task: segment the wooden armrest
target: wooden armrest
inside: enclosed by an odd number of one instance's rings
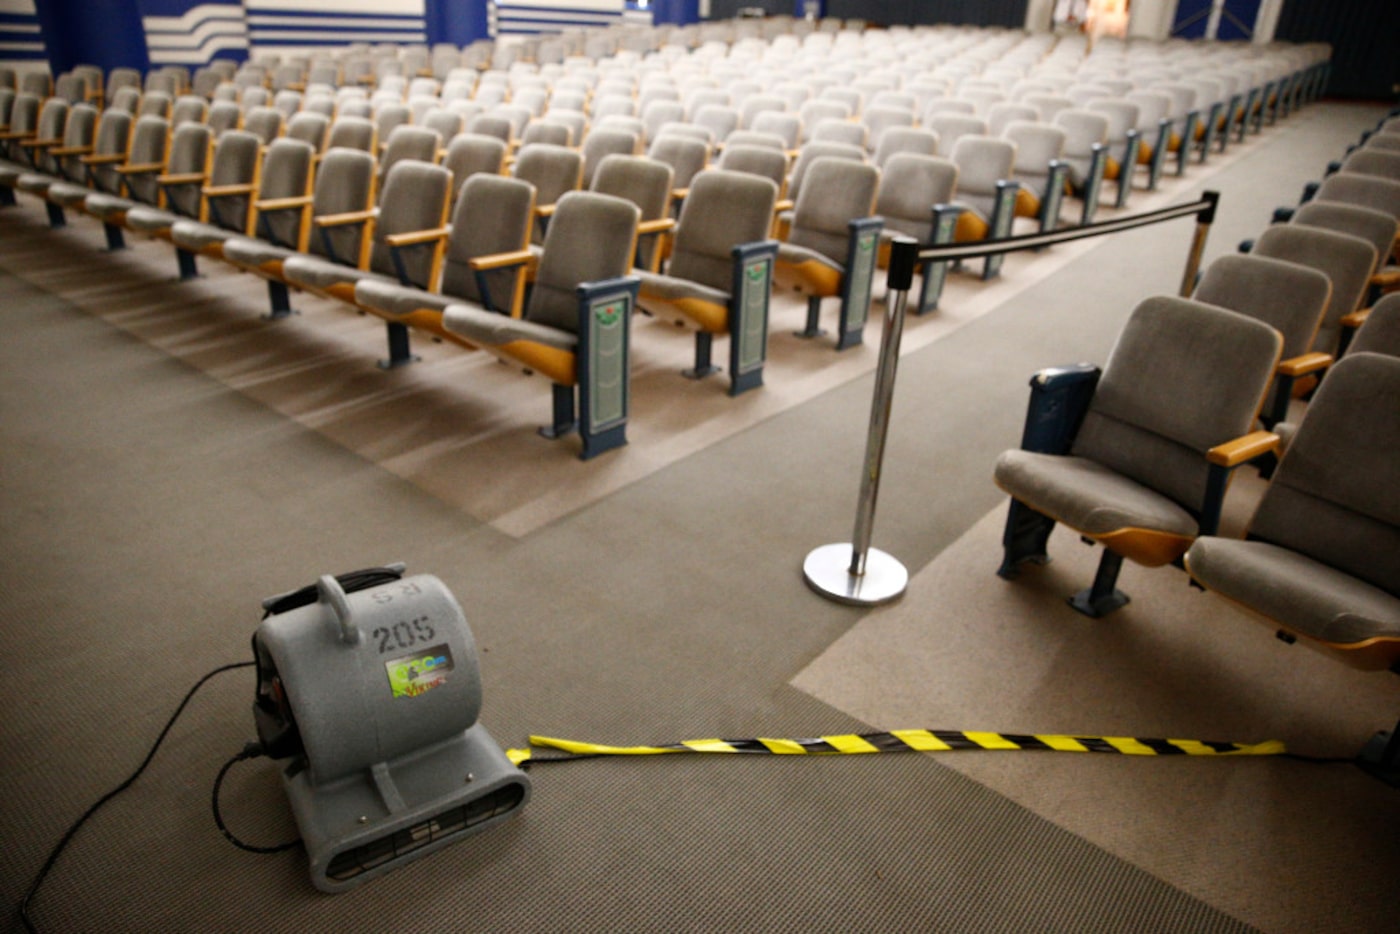
[[[399,247],[410,246],[447,238],[451,232],[451,225],[428,230],[389,235],[386,239],[386,243],[391,247]]]
[[[313,217],[312,221],[316,226],[326,227],[368,222],[377,216],[377,210],[371,209],[363,211],[359,211]]]
[[[93,146],[70,146],[66,147],[57,147],[52,149],[50,154],[54,156],[67,156],[85,154],[89,154],[93,151]]]
[[[21,140],[21,145],[25,147],[36,148],[48,148],[60,145],[62,142],[62,138],[54,138],[42,139],[35,138]]]
[[[1371,309],[1365,308],[1348,314],[1339,319],[1339,323],[1344,327],[1353,329],[1361,327],[1370,315]]]
[[[1393,270],[1379,272],[1372,276],[1369,284],[1379,287],[1384,290],[1388,290],[1400,284],[1400,270]]]
[[[652,220],[639,222],[637,229],[637,235],[643,236],[663,233],[672,230],[676,225],[676,221],[671,218],[662,218]]]
[[[98,165],[124,162],[125,154],[109,153],[107,154],[91,154],[82,156],[80,160],[83,164],[90,165]]]
[[[551,217],[556,209],[556,204],[548,204],[546,205],[538,205],[535,209],[535,213],[537,217]]]
[[[674,200],[683,200],[689,195],[689,187],[682,188],[674,188],[672,191],[672,196]]]
[[[1209,463],[1228,468],[1235,467],[1276,449],[1280,439],[1271,431],[1255,431],[1210,449],[1206,455]]]
[[[795,203],[793,200],[784,198],[779,200],[775,204],[774,209],[775,213],[794,209]]]
[[[206,186],[202,189],[202,194],[207,198],[215,198],[246,194],[251,194],[255,187],[251,184],[236,184],[238,185]]]
[[[1318,352],[1310,352],[1280,362],[1277,368],[1277,372],[1282,375],[1295,378],[1324,369],[1334,363],[1334,358],[1329,354]]]
[[[475,271],[486,271],[520,265],[534,266],[538,261],[537,254],[528,249],[503,253],[480,256],[470,260],[469,265]]]
[[[312,203],[312,196],[305,195],[282,198],[257,200],[254,204],[257,210],[266,212],[271,211],[285,210],[293,208],[307,206]]]
[[[157,182],[163,185],[184,185],[202,183],[206,176],[202,173],[193,172],[189,173],[164,174],[157,177]],[[132,174],[159,169],[159,166],[147,166],[133,165],[122,167],[121,172],[128,174]]]

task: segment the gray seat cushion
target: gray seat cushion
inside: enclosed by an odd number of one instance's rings
[[[406,315],[422,309],[436,309],[440,311],[461,300],[437,293],[433,293],[376,278],[360,280],[356,283],[355,298],[357,304],[389,315]]]
[[[1192,576],[1206,587],[1250,607],[1290,629],[1314,639],[1345,645],[1383,636],[1400,637],[1400,599],[1354,577],[1291,550],[1264,542],[1205,537],[1196,540],[1185,558]]]
[[[726,291],[722,291],[685,279],[638,270],[633,273],[641,280],[640,293],[643,304],[648,296],[663,301],[675,301],[689,298],[726,306],[731,295]]]
[[[225,228],[190,220],[179,220],[171,226],[171,238],[177,246],[191,252],[198,252],[209,246],[222,243],[239,234]]]
[[[86,197],[83,203],[84,210],[91,215],[103,221],[111,221],[123,214],[141,206],[139,202],[113,195],[95,192],[90,192]],[[147,210],[156,210],[148,206]]]
[[[517,340],[526,340],[571,352],[577,345],[577,335],[553,327],[510,317],[478,307],[458,303],[448,306],[444,311],[443,323],[446,329],[480,346],[501,346]]]
[[[69,182],[57,182],[48,189],[47,196],[50,200],[66,208],[82,209],[88,197],[94,193],[92,189],[84,186]]]
[[[125,223],[130,229],[147,233],[159,233],[169,230],[177,220],[181,220],[180,216],[157,208],[149,207],[137,207],[127,211]]]
[[[224,242],[223,255],[225,259],[233,263],[250,267],[259,267],[266,263],[280,261],[303,255],[293,249],[277,246],[261,239],[243,236],[234,236]]]
[[[1003,452],[996,462],[994,476],[996,483],[1014,498],[1055,519],[1089,536],[1101,536],[1126,528],[1145,528],[1190,537],[1199,533],[1198,523],[1190,514],[1170,499],[1096,462],[1080,457],[1043,454],[1016,449]]]
[[[788,243],[780,243],[777,258],[779,262],[796,265],[808,262],[816,262],[844,275],[845,268],[843,263],[839,263],[820,251]]]
[[[368,278],[377,278],[390,282],[395,281],[377,273],[339,264],[323,259],[302,254],[298,254],[287,259],[283,267],[284,275],[288,282],[298,286],[315,290],[324,290],[332,286],[343,283],[352,283]]]

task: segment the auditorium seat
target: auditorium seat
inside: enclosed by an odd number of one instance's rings
[[[534,214],[534,189],[527,181],[479,172],[466,181],[455,203],[449,226],[399,235],[391,242],[401,246],[445,240],[440,284],[436,289],[426,290],[378,278],[364,278],[355,284],[355,304],[389,321],[457,342],[458,337],[443,326],[442,315],[448,305],[465,301],[497,313],[520,318],[525,291],[525,276],[534,256],[528,249]]]
[[[1298,640],[1356,669],[1400,672],[1400,488],[1394,481],[1394,452],[1400,449],[1400,358],[1357,352],[1339,361],[1318,390],[1247,528],[1244,540],[1207,535],[1197,539],[1184,558],[1191,577],[1205,588],[1251,610],[1289,642]],[[1359,764],[1393,784],[1400,784],[1400,727],[1374,737],[1358,758]]]
[[[1040,231],[1050,231],[1058,226],[1069,168],[1063,157],[1067,133],[1061,128],[1040,123],[1017,121],[1006,127],[1003,137],[1016,146],[1013,177],[1020,185],[1016,205],[1016,216],[1034,219]]]
[[[670,215],[674,174],[668,164],[642,156],[613,154],[606,156],[600,163],[588,190],[625,199],[637,206],[640,212],[637,234],[638,244],[634,264],[638,269],[656,272],[662,257],[660,236],[674,227],[675,219]]]
[[[823,155],[811,161],[804,177],[804,186],[797,196],[790,227],[780,249],[773,277],[778,287],[793,290],[807,299],[808,311],[803,337],[816,337],[823,333],[819,327],[820,305],[825,297],[841,298],[837,348],[842,349],[861,343],[868,315],[881,220],[872,215],[879,182],[879,170],[858,160]]]
[[[234,236],[256,236],[276,245],[304,249],[308,220],[307,212],[300,210],[282,210],[284,199],[305,199],[311,195],[314,149],[310,143],[283,137],[273,141],[264,154],[258,171],[256,184],[249,183],[244,191],[236,192],[230,187],[221,197],[231,199],[250,198],[246,211],[225,211],[211,199],[211,216],[217,220],[213,224],[181,219],[172,226],[171,238],[177,248],[189,253],[223,260],[223,245]]]
[[[587,459],[626,443],[626,425],[630,410],[629,349],[630,322],[638,281],[629,275],[639,211],[630,201],[579,190],[561,198],[543,245],[524,315],[519,320],[472,304],[450,304],[443,312],[443,326],[462,340],[551,380],[554,418],[541,434],[556,439],[578,429],[583,441],[582,457]]]
[[[1331,280],[1319,269],[1257,254],[1227,254],[1215,260],[1205,271],[1192,296],[1195,300],[1225,308],[1264,322],[1278,331],[1282,339],[1281,357],[1271,393],[1260,414],[1260,421],[1266,430],[1286,419],[1295,381],[1309,374],[1320,373],[1335,359],[1331,354],[1311,350],[1313,342],[1328,306],[1332,290]]]
[[[640,272],[639,307],[695,329],[695,366],[685,374],[697,379],[718,371],[711,361],[713,336],[730,335],[730,395],[736,395],[762,384],[767,350],[768,309],[773,264],[778,245],[767,239],[778,188],[772,181],[753,174],[711,169],[696,175],[672,236],[670,255],[665,273]]]
[[[998,574],[1015,579],[1026,562],[1047,562],[1046,543],[1057,521],[1105,547],[1093,585],[1070,598],[1072,607],[1092,617],[1104,616],[1129,601],[1115,586],[1123,558],[1152,568],[1178,561],[1198,535],[1215,534],[1230,470],[1272,449],[1275,436],[1251,430],[1279,359],[1283,338],[1265,323],[1189,299],[1161,296],[1143,300],[1129,316],[1103,369],[1085,365],[1042,371],[1031,378],[1032,396],[1020,449],[1006,451],[997,459],[994,474],[997,485],[1012,497],[1004,538],[1004,559]]]
[[[393,239],[397,235],[437,229],[445,225],[450,207],[450,173],[442,166],[411,159],[399,161],[390,171],[377,210],[317,217],[311,221],[319,230],[346,225],[362,227],[369,240],[368,257],[356,268],[321,257],[298,255],[284,260],[283,273],[288,285],[354,305],[356,282],[370,277],[428,290],[437,280],[443,247],[441,240],[396,246]],[[382,368],[391,368],[412,362],[406,326],[388,324],[389,356],[380,362]]]
[[[1315,268],[1329,277],[1332,289],[1327,308],[1309,350],[1337,357],[1343,328],[1342,318],[1358,310],[1376,263],[1376,250],[1370,243],[1355,236],[1317,227],[1291,223],[1271,225],[1262,233],[1250,254],[1284,260]]]
[[[223,259],[268,280],[270,318],[281,318],[291,313],[283,267],[288,258],[307,254],[352,267],[362,267],[367,260],[369,241],[361,224],[318,224],[317,219],[352,215],[361,216],[370,211],[374,200],[375,159],[368,151],[337,147],[328,151],[318,164],[311,197],[285,198],[276,203],[265,203],[259,208],[263,213],[283,212],[296,217],[301,240],[278,244],[259,237],[233,237],[223,244]]]
[[[1102,183],[1107,174],[1109,159],[1107,144],[1108,134],[1108,120],[1104,115],[1078,109],[1071,109],[1059,112],[1053,123],[1065,131],[1066,137],[1063,158],[1069,168],[1069,179],[1072,193],[1083,202],[1080,222],[1083,226],[1093,222],[1098,208]]]

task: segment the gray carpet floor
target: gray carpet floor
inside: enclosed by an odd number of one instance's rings
[[[126,256],[100,255],[98,229],[82,220],[50,232],[32,201],[0,213],[0,291],[8,327],[0,353],[0,546],[8,581],[0,591],[0,646],[8,707],[0,748],[0,894],[14,906],[65,826],[134,768],[187,687],[215,665],[247,659],[261,599],[335,572],[395,560],[441,578],[462,603],[479,644],[487,727],[506,746],[536,733],[615,743],[651,743],[706,736],[802,736],[863,730],[869,721],[795,679],[871,615],[826,602],[806,590],[798,570],[808,549],[849,535],[870,396],[873,348],[838,357],[827,348],[775,346],[798,372],[846,366],[842,376],[668,448],[725,398],[698,403],[683,380],[648,402],[630,448],[583,465],[515,420],[462,430],[510,440],[481,458],[453,447],[448,416],[489,409],[486,383],[543,418],[545,387],[494,365],[462,364],[450,349],[425,347],[425,366],[401,379],[372,370],[383,339],[373,323],[307,304],[293,328],[257,321],[259,284],[215,269],[200,283],[173,285],[168,247],[144,242]],[[924,756],[595,760],[534,770],[534,799],[517,819],[341,896],[315,892],[300,851],[260,857],[233,849],[214,828],[207,800],[216,769],[252,736],[250,672],[223,674],[192,703],[144,777],[76,836],[34,904],[41,931],[564,930],[1241,930],[1264,921],[1085,827],[1093,801],[1032,802],[1005,782],[1035,783],[1038,765],[997,780]],[[988,475],[996,452],[1016,442],[1029,373],[1046,363],[1102,359],[1122,318],[1142,296],[1177,289],[1189,231],[1181,222],[1105,241],[1044,275],[1007,263],[1007,300],[927,342],[915,336],[902,363],[875,542],[921,573],[1001,501]],[[1377,108],[1314,105],[1170,186],[1160,197],[1186,201],[1205,185],[1225,196],[1207,256],[1230,251],[1381,114]],[[295,833],[273,766],[265,760],[241,765],[224,788],[224,813],[240,837],[270,843]],[[1258,888],[1270,863],[1245,854],[1225,871]],[[1331,770],[1287,763],[1316,796],[1338,781]],[[1002,680],[1015,657],[994,666],[970,654],[963,677]],[[881,727],[1011,728],[987,709],[978,723],[880,723]],[[1398,799],[1376,795],[1378,826],[1395,826]],[[1102,698],[1086,698],[1077,729],[1092,733]],[[957,617],[973,630],[984,622],[964,603]],[[1313,929],[1286,917],[1269,919],[1272,929]],[[941,599],[915,590],[900,608]],[[1147,656],[1136,671],[1150,684],[1156,662]],[[1063,662],[1095,668],[1091,655]]]

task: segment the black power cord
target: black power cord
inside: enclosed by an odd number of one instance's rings
[[[302,841],[298,839],[270,846],[261,846],[246,843],[235,836],[227,827],[222,817],[219,802],[220,792],[223,781],[230,769],[237,763],[260,757],[266,754],[262,744],[255,742],[248,742],[242,751],[226,762],[219,771],[214,783],[211,798],[213,817],[218,828],[227,840],[240,849],[249,852],[261,854],[273,854],[286,851],[300,845]]]
[[[199,679],[187,693],[167,722],[142,762],[127,779],[104,795],[86,810],[67,830],[51,851],[20,904],[19,911],[20,918],[26,930],[38,934],[29,914],[29,908],[43,882],[63,851],[82,826],[107,803],[132,785],[147,768],[170,731],[192,698],[207,681],[224,672],[254,666],[254,661],[226,664],[209,672]]]

